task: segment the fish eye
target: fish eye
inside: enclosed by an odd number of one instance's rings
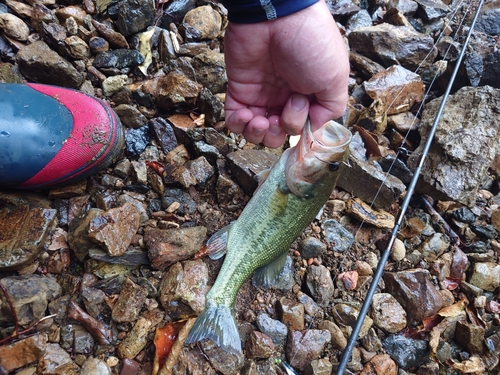
[[[334,172],[338,170],[340,166],[341,165],[337,162],[330,162],[329,164],[328,162],[328,167],[331,172]]]

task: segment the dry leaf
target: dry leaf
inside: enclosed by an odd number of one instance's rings
[[[151,30],[138,34],[139,38],[139,51],[145,58],[142,64],[137,67],[142,72],[144,76],[147,76],[147,72],[148,68],[152,62],[151,39],[154,33],[155,29],[156,28],[152,28]]]
[[[152,375],[171,375],[173,368],[176,363],[183,346],[185,340],[191,328],[196,320],[196,317],[185,321],[173,322],[168,324],[161,328],[157,329],[154,341],[156,349],[153,366]]]
[[[353,125],[353,129],[359,133],[364,143],[366,150],[366,157],[380,157],[382,156],[377,140],[376,134],[370,132],[362,127],[357,125]]]
[[[457,279],[462,280],[463,276],[463,274],[468,264],[468,259],[464,252],[459,248],[455,246],[453,255],[452,264],[450,271],[450,277],[453,279]]]

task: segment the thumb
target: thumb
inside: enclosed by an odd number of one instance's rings
[[[288,99],[282,111],[280,119],[280,124],[284,131],[288,134],[292,135],[296,135],[300,134],[309,114],[309,100],[307,96],[297,93],[293,93]]]

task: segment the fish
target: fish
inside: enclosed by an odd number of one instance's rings
[[[206,296],[204,309],[197,319],[185,340],[186,345],[208,338],[228,353],[241,354],[242,350],[235,313],[234,304],[238,291],[245,281],[253,274],[258,284],[267,287],[274,285],[285,265],[290,245],[314,219],[330,196],[348,156],[351,131],[338,123],[331,120],[313,133],[309,118],[304,127],[298,144],[286,150],[269,171],[258,175],[262,181],[236,221],[232,222],[217,232],[208,240],[204,250],[211,254],[210,258],[217,259],[227,254],[214,284]]]

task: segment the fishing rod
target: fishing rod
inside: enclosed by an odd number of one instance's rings
[[[357,319],[354,327],[342,356],[336,372],[337,375],[343,375],[350,358],[358,336],[367,313],[389,257],[393,245],[416,186],[420,174],[431,145],[445,105],[451,90],[462,61],[477,20],[480,10],[483,6],[484,0],[480,0],[462,49],[459,56],[442,99],[423,149],[419,163],[415,171],[400,209],[388,243],[379,261],[369,289]]]

